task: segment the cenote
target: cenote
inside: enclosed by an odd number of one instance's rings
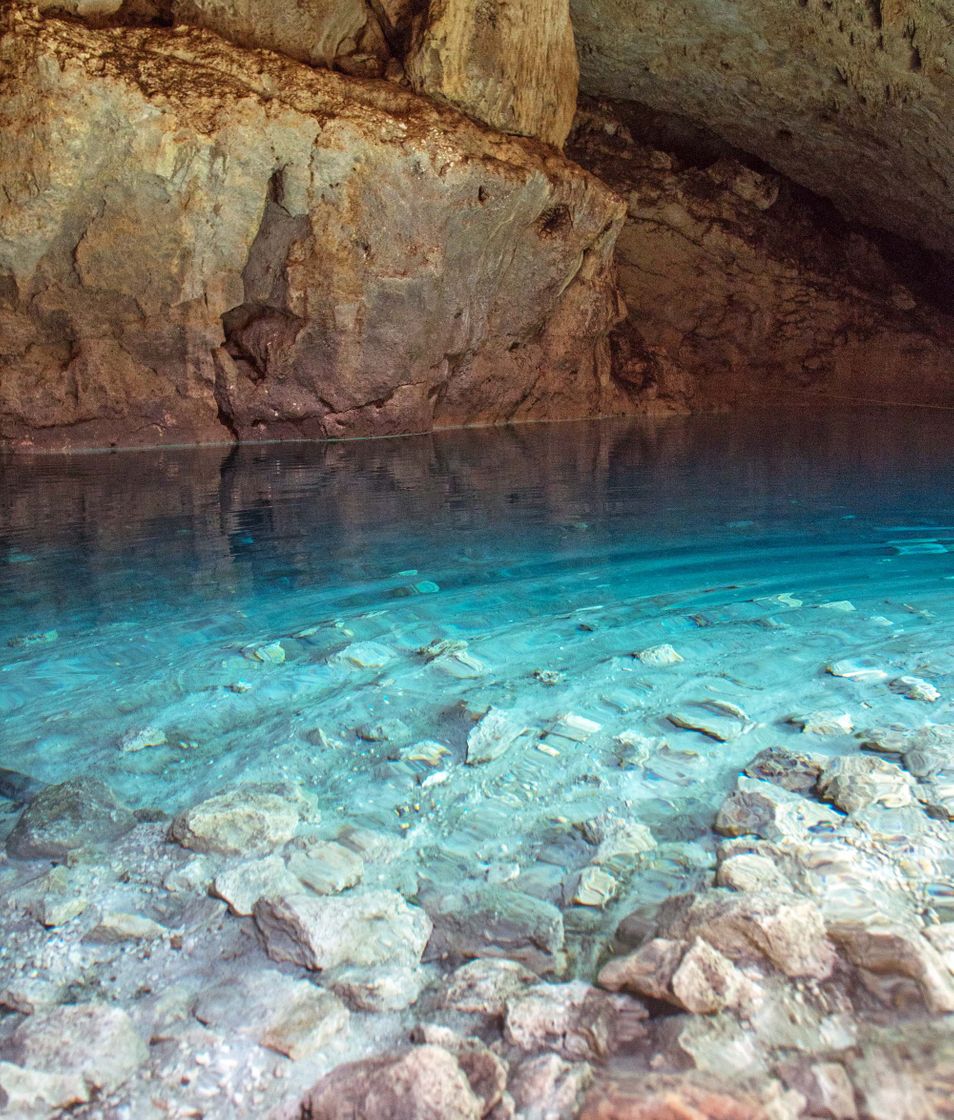
[[[7,458],[0,465],[0,816],[10,855],[1,866],[0,1044],[23,1063],[44,1044],[21,1025],[67,1009],[80,1039],[89,1006],[123,1011],[123,1021],[96,1021],[129,1079],[96,1068],[74,1095],[76,1116],[288,1115],[328,1070],[415,1042],[410,1054],[456,1053],[488,1115],[575,1116],[585,1099],[650,1102],[688,1068],[692,1093],[738,1092],[731,1116],[797,1116],[790,1103],[826,1076],[845,1100],[844,1071],[891,1096],[951,1052],[943,1013],[954,1010],[954,824],[954,418],[940,411],[794,411],[467,430],[396,439]],[[448,1097],[443,1116],[472,1115]]]

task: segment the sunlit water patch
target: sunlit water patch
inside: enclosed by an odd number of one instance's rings
[[[241,782],[292,782],[312,802],[318,835],[332,839],[359,828],[392,847],[375,880],[416,899],[473,885],[500,886],[552,904],[562,911],[571,973],[587,974],[619,919],[713,877],[715,813],[746,763],[769,746],[841,753],[868,729],[949,721],[954,684],[954,422],[945,414],[798,414],[530,427],[363,443],[128,453],[6,460],[0,468],[0,765],[8,770],[6,820],[12,826],[26,790],[85,774],[101,778],[133,809],[171,814]],[[941,874],[934,890],[939,911],[954,902]]]

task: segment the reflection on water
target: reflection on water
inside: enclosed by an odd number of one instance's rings
[[[649,933],[663,899],[713,883],[717,859],[733,855],[712,824],[751,759],[770,748],[793,748],[750,773],[808,784],[774,791],[762,869],[818,902],[816,939],[845,938],[834,988],[785,985],[783,961],[750,960],[765,1006],[760,1021],[688,1015],[655,1021],[643,1052],[624,1049],[626,1077],[685,1064],[732,1078],[747,1072],[751,1045],[771,1069],[781,1056],[816,1054],[819,1037],[851,1040],[871,1008],[950,1010],[954,981],[917,931],[922,922],[954,921],[954,761],[941,756],[954,742],[954,718],[954,416],[934,413],[814,415],[801,412],[462,432],[390,441],[0,460],[0,769],[0,834],[7,834],[31,790],[81,774],[102,777],[141,817],[116,851],[96,851],[63,874],[88,908],[49,931],[14,906],[0,932],[0,992],[12,991],[39,959],[60,1003],[88,985],[131,1013],[141,1037],[154,1039],[149,1077],[130,1081],[122,1107],[147,1116],[154,1084],[187,1115],[232,1116],[282,1096],[293,1102],[327,1069],[361,1054],[401,1044],[461,958],[515,953],[546,976],[595,978],[600,960]],[[265,1076],[253,995],[271,1016],[279,974],[252,933],[252,918],[224,918],[206,894],[232,856],[198,858],[167,840],[167,814],[243,781],[281,782],[303,829],[276,860],[283,876],[314,840],[343,840],[367,887],[397,891],[436,923],[425,966],[398,971],[398,1017],[372,1014],[293,1068]],[[96,941],[95,913],[118,910],[159,920],[169,937],[142,957]],[[873,977],[852,957],[850,936],[887,916],[912,940]],[[856,1087],[902,1084],[873,1037],[857,1046]],[[871,763],[870,746],[903,763],[822,792],[824,767]],[[29,893],[37,865],[15,859],[0,867],[0,883]],[[380,977],[319,977],[352,1003]],[[725,831],[759,847],[743,801]],[[947,1093],[926,1042],[922,1084]],[[222,1034],[192,1034],[210,1001]],[[722,1068],[730,1032],[739,1069]],[[204,1073],[195,1074],[196,1047],[209,1055]],[[0,1016],[0,1046],[16,1024]]]

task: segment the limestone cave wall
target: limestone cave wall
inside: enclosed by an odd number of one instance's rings
[[[14,0],[0,16],[0,445],[22,449],[402,433],[471,424],[835,399],[954,406],[954,172],[952,15],[950,0],[922,4],[823,0],[665,3],[635,0],[195,0]]]

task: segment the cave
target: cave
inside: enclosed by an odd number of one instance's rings
[[[0,1109],[11,1117],[324,1120],[923,1120],[947,1116],[954,1087],[954,4],[946,0],[6,0],[0,15],[0,895]]]

